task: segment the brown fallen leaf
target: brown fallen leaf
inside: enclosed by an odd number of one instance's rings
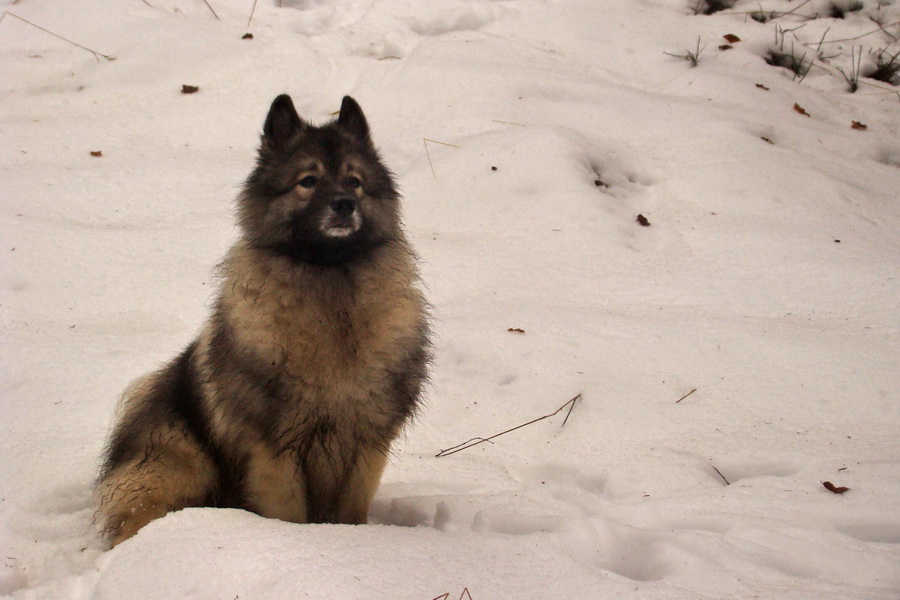
[[[756,86],[758,88],[769,92],[770,88],[762,84],[757,83]]]
[[[766,137],[762,136],[761,136],[760,140],[761,139],[766,142],[772,145],[774,145],[774,142],[770,139]]]
[[[94,157],[102,157],[102,151],[90,151],[90,155]]]
[[[741,41],[741,37],[740,39],[737,35],[731,34],[727,34],[722,37],[731,44],[733,44]]]
[[[852,121],[851,125],[852,129],[859,130],[867,130],[868,126],[858,121]]]
[[[183,94],[191,94],[195,93],[199,91],[199,87],[185,84],[183,84],[181,92]]]
[[[795,103],[793,109],[800,114],[805,116],[810,117],[810,114],[802,107],[799,104]]]
[[[254,38],[253,34],[248,32],[249,33],[244,34],[241,39],[250,39],[250,40],[254,39]]]
[[[525,330],[520,328],[508,328],[508,332],[524,334],[525,332]]]
[[[641,226],[648,227],[652,224],[649,221],[643,214],[639,214],[636,218],[636,222],[638,222]]]
[[[733,46],[729,44],[724,44],[719,46],[719,50],[723,50],[722,51],[733,49]]]
[[[829,481],[823,482],[823,486],[828,490],[835,494],[842,494],[850,490],[846,487],[838,487],[833,484]]]
[[[608,188],[610,186],[598,178],[597,180],[594,180],[594,185],[597,187],[604,187]]]

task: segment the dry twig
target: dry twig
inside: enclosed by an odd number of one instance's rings
[[[93,50],[66,38],[49,30],[8,11],[4,11],[2,15],[0,15],[0,22],[7,15],[15,18],[27,24],[53,36],[77,47],[87,51],[93,54],[98,61],[100,56],[101,57],[109,61],[115,60],[115,58]]]
[[[434,178],[436,179],[436,175],[430,155],[430,153],[427,144],[427,140],[423,139],[423,143],[426,153],[429,164],[430,167]]]
[[[680,403],[683,400],[697,391],[697,389],[695,388],[691,390],[686,394],[676,401],[676,403]]]
[[[428,147],[428,142],[434,143],[446,146],[455,148],[459,148],[459,146],[452,144],[431,139],[423,138],[423,143],[431,170],[434,178],[436,179],[436,175],[430,155]]]
[[[724,482],[725,482],[726,486],[730,485],[730,483],[720,471],[713,465],[711,465],[712,469],[719,475]]]
[[[458,600],[463,600],[464,598],[468,598],[468,600],[473,600],[471,595],[467,587],[465,587]],[[450,596],[449,592],[445,593],[431,600],[448,600]]]
[[[729,14],[742,15],[748,15],[756,20],[760,20],[753,16],[756,15],[765,20],[759,22],[766,22],[771,21],[794,14],[801,8],[810,2],[812,0],[806,0],[796,7],[786,12],[782,12],[773,10],[767,12],[763,10],[761,5],[759,9],[751,11],[734,11]],[[807,20],[814,20],[817,16],[809,15],[797,14],[797,16]]]
[[[822,43],[829,44],[851,41],[855,41],[873,34],[883,31],[890,36],[895,37],[887,31],[887,27],[892,27],[900,25],[900,21],[896,21],[898,22],[891,23],[887,25],[881,26],[877,29],[868,32],[855,37],[849,38],[829,40]]]
[[[568,405],[569,409],[563,422],[562,427],[564,427],[577,401],[583,396],[580,393],[569,400],[552,413],[537,418],[486,438],[477,437],[447,449],[442,449],[435,457],[440,457],[447,456],[485,442],[489,442],[494,439],[503,435],[551,417],[559,413]]]
[[[809,0],[805,0],[805,1],[801,3],[801,4],[789,11],[778,15],[777,17],[772,17],[775,18],[779,18],[790,15],[798,10],[811,1]]]
[[[249,27],[251,23],[256,9],[257,3],[258,0],[254,0],[250,16],[248,20],[247,27]]]
[[[220,18],[215,11],[208,1],[209,0],[203,0],[203,1],[215,17],[217,20],[221,20]]]

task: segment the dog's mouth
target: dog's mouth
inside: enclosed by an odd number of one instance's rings
[[[338,240],[349,238],[360,232],[362,228],[362,220],[358,212],[354,212],[353,214],[345,216],[330,215],[324,219],[320,229],[321,233],[329,239]]]
[[[273,246],[274,250],[302,262],[322,266],[337,265],[354,259],[380,245],[384,241],[372,236],[363,215],[356,211],[349,214],[337,214],[333,212],[305,219],[299,218],[294,221],[290,238]]]

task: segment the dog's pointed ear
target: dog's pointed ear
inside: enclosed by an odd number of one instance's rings
[[[358,139],[365,142],[370,142],[369,128],[365,117],[359,104],[350,96],[345,96],[343,99],[338,119],[338,126],[342,128],[349,133]]]
[[[265,142],[275,150],[283,150],[294,137],[298,133],[305,127],[305,123],[298,114],[289,95],[284,94],[277,97],[272,104],[264,125],[263,133]]]

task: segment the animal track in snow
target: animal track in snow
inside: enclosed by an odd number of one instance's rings
[[[339,28],[348,26],[360,20],[371,8],[374,0],[280,0],[279,7],[295,9],[296,13],[292,17],[293,28],[296,32],[308,35],[320,35]]]
[[[427,505],[429,498],[396,498],[389,501],[383,501],[376,498],[371,506],[369,516],[371,522],[379,524],[406,527],[435,526],[439,523],[446,523],[446,507],[443,502],[439,502],[433,512],[429,512]]]
[[[392,40],[382,36],[359,44],[354,53],[359,56],[381,60],[397,60],[405,58],[411,51],[415,44],[411,44],[398,40]]]
[[[733,523],[724,518],[708,517],[695,517],[661,524],[661,528],[669,529],[673,531],[700,531],[724,535],[732,529]]]
[[[70,485],[57,488],[52,493],[37,499],[29,508],[29,518],[11,525],[19,531],[27,531],[30,536],[46,541],[59,541],[71,539],[73,529],[88,528],[92,519],[94,507],[93,498],[89,487],[85,485]]]
[[[561,517],[547,514],[526,514],[532,505],[516,506],[514,494],[499,494],[493,497],[481,496],[456,496],[396,498],[388,502],[376,500],[373,504],[370,513],[370,521],[377,524],[411,527],[431,527],[439,531],[470,530],[477,533],[495,533],[505,535],[527,535],[558,530],[563,522]]]
[[[505,386],[511,384],[515,382],[518,376],[511,374],[507,374],[498,381],[498,385]]]
[[[22,548],[14,546],[6,549],[4,568],[0,573],[0,595],[12,594],[24,588],[39,585],[47,579],[60,579],[90,570],[96,557],[102,552],[102,543],[93,528],[94,500],[89,486],[83,483],[61,486],[35,497],[22,511],[19,519],[9,522],[9,530],[20,540],[28,540],[26,552],[20,552]]]
[[[414,527],[430,527],[445,533],[471,533],[488,536],[552,536],[561,550],[589,568],[605,571],[621,578],[639,582],[663,580],[675,571],[672,555],[677,530],[693,530],[723,533],[729,529],[725,522],[701,517],[662,525],[662,529],[646,530],[618,523],[603,516],[602,506],[606,492],[606,477],[561,464],[544,463],[512,473],[512,489],[496,493],[474,491],[427,496],[408,496],[388,500],[376,498],[370,514],[372,523]],[[529,494],[521,492],[521,486],[535,493],[535,487],[546,494],[541,501],[529,500]]]
[[[607,479],[603,476],[586,474],[575,468],[559,464],[547,463],[531,468],[523,473],[523,479],[532,483],[553,484],[563,487],[576,489],[595,496],[604,494]]]
[[[890,147],[886,146],[879,149],[875,158],[878,162],[884,165],[894,167],[900,167],[900,147]]]
[[[620,158],[601,158],[587,153],[579,157],[579,161],[584,167],[592,184],[602,190],[606,191],[624,187],[637,185],[648,188],[656,183],[656,178],[638,171],[630,165],[623,164]]]
[[[436,36],[463,31],[477,31],[492,23],[495,19],[488,8],[474,6],[467,9],[435,15],[424,18],[414,18],[410,24],[410,29],[417,34],[425,36]]]
[[[503,511],[494,511],[490,512],[478,511],[472,521],[472,530],[478,532],[490,532],[507,535],[528,535],[538,533],[544,533],[558,530],[562,522],[561,517],[545,516],[534,516],[518,515]]]
[[[584,473],[574,468],[558,464],[549,463],[531,468],[520,475],[523,481],[535,487],[541,486],[544,491],[563,505],[573,507],[582,516],[595,516],[599,514],[599,503],[606,490],[606,480],[605,476]]]
[[[723,476],[730,485],[744,479],[764,477],[789,477],[798,473],[798,469],[791,465],[783,462],[750,462],[728,461],[730,462],[715,463],[707,470],[710,476],[722,483]]]
[[[836,526],[838,531],[864,542],[869,542],[889,544],[900,544],[900,523],[849,523]]]
[[[662,534],[644,532],[630,527],[586,519],[568,524],[561,533],[565,550],[587,563],[625,578],[636,581],[659,581],[666,577],[672,570],[663,558],[660,547],[665,538]]]
[[[4,565],[4,569],[0,574],[0,594],[10,596],[14,593],[28,586],[28,580],[24,568],[17,564],[17,561],[11,557],[6,559]]]

